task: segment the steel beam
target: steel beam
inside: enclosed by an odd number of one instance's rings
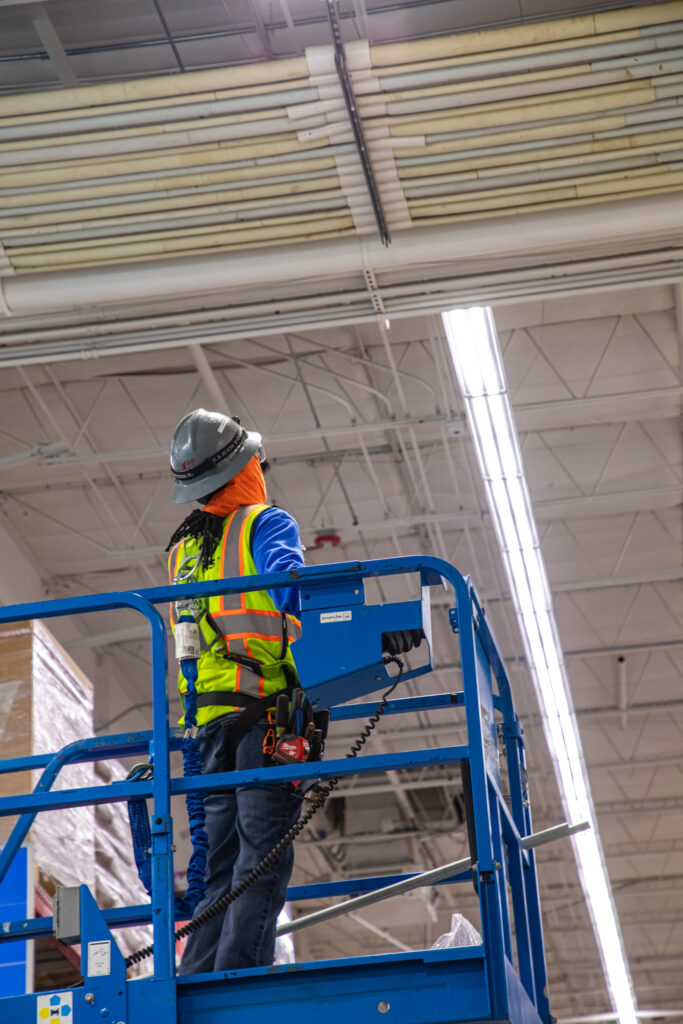
[[[255,30],[263,51],[263,55],[266,60],[272,60],[274,56],[272,46],[262,13],[258,5],[258,0],[247,0],[247,5],[253,19]]]
[[[158,0],[152,0],[162,26],[174,56],[180,72],[185,72],[186,68],[178,50],[176,43],[171,32],[165,16]]]
[[[79,86],[78,78],[60,40],[50,16],[41,3],[32,3],[29,14],[34,27],[54,66],[62,85],[67,88],[74,88]]]

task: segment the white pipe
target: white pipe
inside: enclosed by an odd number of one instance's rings
[[[528,301],[529,297],[575,299],[577,293],[597,293],[609,288],[622,288],[647,281],[657,284],[672,284],[683,278],[683,261],[662,263],[646,269],[639,265],[627,266],[619,273],[591,272],[573,275],[570,268],[557,277],[552,266],[534,287],[527,281],[508,287],[482,277],[433,296],[416,289],[412,300],[405,300],[399,309],[392,304],[388,311],[392,317],[413,316],[417,313],[439,312],[446,306],[477,303]],[[331,304],[330,296],[317,297],[294,306],[290,313],[241,319],[223,324],[219,334],[202,335],[201,342],[225,342],[248,335],[258,337],[279,334],[284,330],[313,330],[376,321],[377,315],[364,292],[359,299],[351,302],[346,294],[343,306]],[[29,345],[23,337],[15,346],[4,345],[0,355],[0,366],[6,367],[48,363],[161,350],[185,346],[189,339],[187,334],[170,338],[167,332],[152,331],[133,340],[130,336],[105,338],[88,344],[68,341]],[[115,326],[116,321],[109,320],[107,324]]]
[[[200,378],[208,392],[212,403],[212,407],[220,410],[227,407],[227,402],[217,378],[201,345],[194,343],[187,346],[191,355]]]
[[[471,79],[480,80],[485,77],[527,72],[560,65],[583,64],[589,63],[594,67],[602,69],[602,64],[593,62],[615,55],[615,59],[628,63],[628,57],[670,48],[683,40],[683,32],[673,32],[668,35],[658,25],[658,35],[647,39],[620,40],[610,43],[590,45],[528,53],[517,56],[490,60],[467,60],[457,63],[450,63],[445,67],[409,72],[395,72],[391,74],[379,74],[378,79],[382,92],[404,91],[409,88],[424,87]],[[680,29],[680,25],[673,24],[669,27]]]
[[[72,199],[48,203],[44,202],[13,206],[5,200],[5,216],[18,216],[36,214],[44,215],[53,212],[68,210],[80,211],[92,207],[99,210],[106,206],[136,202],[150,202],[187,196],[206,195],[214,196],[220,193],[226,193],[258,187],[269,188],[277,195],[277,186],[290,184],[299,181],[311,182],[323,178],[334,178],[338,174],[333,166],[313,171],[303,171],[289,174],[261,177],[254,184],[241,180],[203,185],[158,188],[153,191],[143,191],[109,192],[105,195],[82,199]],[[204,175],[200,173],[192,176],[200,180]],[[7,190],[0,189],[0,195]]]
[[[666,127],[659,131],[653,130],[651,124],[625,125],[619,128],[600,131],[585,131],[572,135],[565,135],[558,139],[540,138],[522,142],[517,141],[500,145],[481,146],[470,149],[460,149],[407,157],[396,157],[395,162],[398,168],[433,165],[438,169],[438,163],[470,160],[492,156],[526,154],[545,149],[556,151],[582,144],[622,138],[624,148],[628,147],[631,136],[660,136],[665,133],[671,133],[683,127],[683,117],[666,122]],[[0,194],[6,192],[0,188]]]
[[[470,856],[419,874],[380,889],[375,890],[289,922],[284,922],[277,927],[277,935],[289,933],[335,917],[347,914],[351,911],[379,902],[418,888],[431,885],[467,870],[473,865]],[[521,838],[521,846],[527,850],[562,839],[591,828],[588,821],[572,824],[564,823]]]
[[[0,188],[0,195],[31,194],[38,189],[43,191],[67,189],[79,189],[95,185],[114,184],[191,175],[213,174],[225,171],[249,170],[249,176],[245,176],[250,182],[254,167],[271,166],[279,164],[298,164],[303,161],[325,159],[333,159],[335,155],[355,153],[355,145],[351,143],[305,149],[294,152],[283,152],[270,155],[243,157],[237,159],[211,160],[216,154],[205,150],[200,151],[200,162],[191,162],[178,167],[168,166],[167,154],[156,160],[154,169],[135,171],[119,175],[112,175],[110,163],[90,165],[88,169],[90,176],[77,177],[72,166],[67,173],[62,166],[56,170],[49,168],[47,175],[45,169],[35,173],[29,183],[24,183],[27,174],[15,173],[13,177],[21,179],[22,185],[12,185]],[[218,147],[218,154],[227,154],[226,147]],[[143,158],[143,163],[149,164],[149,160]],[[133,164],[137,161],[127,161],[127,165]],[[7,180],[3,174],[0,181]]]
[[[640,105],[619,107],[605,104],[598,110],[577,110],[568,114],[559,99],[550,98],[555,107],[552,113],[546,112],[547,116],[535,121],[521,122],[521,130],[527,138],[545,138],[548,144],[573,132],[583,130],[592,132],[596,126],[606,124],[613,128],[644,123],[650,131],[658,122],[681,117],[681,106],[674,99],[641,101]],[[427,132],[424,137],[427,145],[442,146],[449,142],[458,143],[462,140],[503,135],[509,138],[515,126],[511,123],[495,125],[485,123],[473,127]],[[537,109],[542,110],[542,106],[537,103]],[[413,144],[406,141],[406,146]]]
[[[619,655],[617,659],[617,705],[622,713],[620,718],[622,731],[627,730],[628,721],[626,712],[628,707],[628,688],[625,655]]]
[[[667,248],[683,233],[683,206],[678,195],[666,194],[576,208],[492,218],[486,220],[395,232],[391,246],[385,248],[379,239],[350,237],[265,251],[261,249],[63,272],[20,275],[3,279],[6,305],[14,316],[107,304],[143,302],[253,286],[255,279],[265,286],[281,282],[335,278],[344,273],[358,273],[371,266],[375,271],[411,270],[422,265],[455,261],[464,268],[470,260],[482,258],[523,257],[528,265],[536,256],[556,251],[559,238],[564,248],[580,247],[588,257],[592,249],[610,243],[627,251],[646,239],[655,248]]]
[[[79,323],[71,323],[68,314],[50,315],[47,319],[40,316],[23,318],[16,335],[8,330],[1,332],[5,347],[14,342],[25,345],[42,341],[51,346],[60,340],[73,341],[80,338],[92,341],[104,334],[109,340],[118,335],[129,347],[151,341],[153,347],[165,347],[155,343],[160,337],[167,341],[180,334],[182,345],[196,337],[203,343],[216,340],[211,333],[218,331],[224,341],[226,332],[236,324],[244,333],[256,328],[255,319],[262,326],[269,314],[305,317],[315,310],[334,309],[334,291],[327,293],[319,287],[314,294],[267,302],[212,307],[210,311],[172,312],[168,314],[94,322],[84,313]],[[631,281],[639,275],[655,276],[661,280],[677,280],[681,275],[683,248],[667,250],[666,254],[646,252],[549,264],[542,269],[532,264],[514,272],[504,271],[476,276],[440,277],[432,282],[425,280],[383,286],[382,295],[394,311],[400,303],[416,305],[418,301],[435,308],[453,296],[489,295],[516,281],[519,291],[546,290],[550,280],[565,281],[561,290],[567,295],[571,292],[567,279],[589,290]],[[344,292],[344,304],[356,310],[368,308],[366,288]],[[431,292],[436,293],[433,303],[429,298]]]
[[[128,218],[110,226],[103,220],[83,221],[88,226],[71,229],[68,224],[51,226],[50,229],[4,229],[5,244],[14,251],[18,247],[30,247],[40,254],[56,250],[45,247],[54,246],[57,251],[62,251],[66,242],[83,241],[99,245],[101,239],[113,238],[112,245],[129,241],[128,235],[139,237],[177,237],[177,231],[185,231],[188,238],[195,228],[234,224],[242,225],[258,220],[282,217],[297,214],[306,215],[321,211],[346,210],[347,203],[338,189],[328,191],[312,192],[307,196],[276,197],[231,204],[222,207],[209,206],[207,213],[204,207],[199,207],[200,212],[182,216],[187,211],[163,211],[147,214],[144,221]],[[167,230],[175,234],[166,235]]]
[[[389,98],[384,105],[388,114],[398,116],[438,110],[450,110],[460,107],[467,107],[487,103],[494,103],[537,96],[561,97],[562,93],[584,88],[593,88],[633,81],[634,74],[622,68],[615,68],[598,73],[589,71],[561,77],[556,77],[518,83],[512,81],[505,85],[493,86],[486,81],[473,83],[469,90],[447,91],[434,95],[423,96],[418,92],[407,98],[397,99]],[[384,112],[374,113],[374,106],[361,102],[360,109],[364,117],[381,116]],[[664,74],[664,70],[650,69],[650,73]],[[637,77],[646,77],[644,69],[640,69]]]
[[[183,95],[272,85],[273,81],[288,82],[304,79],[307,72],[306,62],[301,58],[289,58],[271,62],[253,63],[225,68],[188,72],[178,75],[157,75],[153,77],[116,81],[74,89],[48,90],[3,97],[3,115],[18,116],[55,111],[81,110],[88,107],[163,98],[173,95]]]
[[[283,107],[315,101],[318,96],[318,89],[307,86],[292,90],[279,91],[275,88],[269,92],[236,98],[197,102],[191,102],[176,106],[151,107],[128,111],[124,109],[115,113],[93,114],[86,110],[81,118],[73,115],[64,119],[44,122],[4,125],[0,118],[0,140],[60,136],[70,133],[79,133],[100,129],[109,130],[135,126],[163,124],[179,121],[248,111],[269,110],[276,106]]]
[[[620,171],[642,169],[643,173],[651,174],[655,171],[663,171],[668,162],[679,161],[683,156],[683,144],[677,140],[672,143],[671,152],[666,152],[666,147],[651,146],[636,150],[631,149],[632,156],[615,158],[611,152],[593,155],[593,159],[585,159],[574,162],[566,158],[537,161],[529,163],[518,162],[518,170],[513,173],[504,173],[504,169],[500,166],[478,172],[463,172],[458,176],[464,179],[454,183],[454,175],[440,174],[412,179],[420,184],[411,185],[404,180],[405,195],[410,201],[427,198],[452,199],[456,188],[456,196],[466,193],[487,192],[517,186],[531,192],[531,187],[537,184],[542,188],[555,181],[565,184],[589,183]]]
[[[190,146],[219,141],[235,141],[289,133],[293,130],[287,117],[275,117],[265,120],[229,124],[216,127],[202,127],[200,120],[195,127],[171,132],[147,133],[120,138],[34,147],[18,150],[0,151],[0,167],[31,165],[35,162],[50,163],[61,160],[78,160],[95,157],[109,156]]]
[[[407,952],[411,952],[412,948],[401,942],[388,932],[373,924],[361,916],[349,911],[349,919],[361,926],[370,931],[390,944],[403,951]]]

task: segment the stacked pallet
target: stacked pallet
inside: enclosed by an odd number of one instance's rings
[[[3,714],[0,718],[0,740],[3,758],[24,757],[59,750],[67,744],[93,735],[93,688],[91,683],[40,621],[7,625],[0,633],[0,697]],[[38,814],[29,835],[38,890],[37,909],[42,908],[58,886],[88,885],[101,908],[141,903],[147,899],[136,872],[124,803],[89,807],[69,808]],[[112,782],[125,776],[125,768],[117,761],[64,766],[52,789],[71,789]],[[0,775],[0,796],[24,794],[34,790],[43,770]],[[124,955],[148,942],[149,929],[137,928],[118,931],[116,937]],[[0,817],[0,845],[6,841],[17,819]]]

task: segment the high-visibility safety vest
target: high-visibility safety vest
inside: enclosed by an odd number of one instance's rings
[[[296,668],[289,645],[301,635],[301,622],[290,614],[282,615],[266,590],[252,592],[213,596],[203,600],[203,613],[199,620],[202,648],[198,662],[197,690],[199,694],[215,691],[231,691],[262,698],[289,685],[285,667],[296,677]],[[198,568],[192,578],[195,583],[257,574],[251,544],[253,527],[258,516],[270,506],[262,504],[240,507],[226,519],[221,540],[209,569]],[[188,556],[200,554],[200,541],[189,536],[174,546],[169,555],[169,580],[173,581],[183,560]],[[198,708],[197,723],[202,725],[224,714],[242,709],[223,705]],[[228,659],[229,654],[259,662],[259,673]],[[179,672],[178,684],[181,695],[186,692],[187,683]],[[171,607],[171,624],[174,628],[174,611]]]

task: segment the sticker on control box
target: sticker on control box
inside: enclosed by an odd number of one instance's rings
[[[320,614],[320,623],[326,623],[348,621],[352,619],[352,614],[351,610],[346,610],[344,611],[328,612]]]
[[[111,940],[101,940],[88,943],[87,956],[87,977],[106,976],[111,973]]]
[[[60,1024],[71,1024],[73,1009],[73,993],[67,992],[61,992],[50,994],[38,994],[36,1008],[37,1013],[36,1024],[45,1024],[50,1021],[60,1021]]]

